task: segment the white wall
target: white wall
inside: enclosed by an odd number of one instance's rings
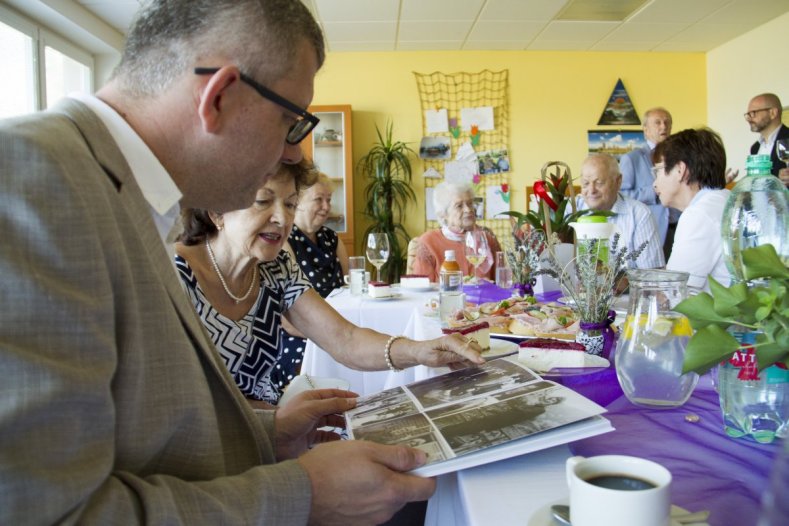
[[[750,99],[755,95],[766,92],[772,92],[779,96],[784,107],[789,106],[789,65],[783,57],[789,50],[789,12],[707,53],[708,121],[710,127],[722,135],[726,147],[728,165],[742,170],[751,144],[757,139],[757,134],[751,132],[743,117]]]

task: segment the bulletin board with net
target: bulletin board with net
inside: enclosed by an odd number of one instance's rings
[[[507,216],[494,216],[498,211],[510,209],[509,203],[511,194],[509,184],[511,167],[509,153],[509,133],[510,125],[508,91],[508,70],[498,71],[483,70],[477,73],[460,72],[449,74],[438,72],[423,74],[414,72],[421,101],[424,138],[443,137],[448,138],[451,149],[450,159],[423,159],[425,174],[433,174],[425,176],[426,199],[430,199],[430,190],[443,180],[445,175],[445,163],[455,159],[456,151],[469,141],[477,155],[479,168],[473,181],[477,200],[482,202],[482,209],[478,211],[477,223],[492,229],[501,242],[509,238],[510,224]],[[463,116],[469,118],[470,110],[492,108],[492,128],[475,130],[470,122],[463,123]],[[449,130],[436,132],[428,120],[428,112],[435,112],[445,109]],[[425,217],[425,230],[439,227],[437,221]],[[426,203],[426,208],[432,207],[432,203]],[[479,219],[480,211],[483,219]]]

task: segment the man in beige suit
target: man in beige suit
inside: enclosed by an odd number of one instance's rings
[[[426,499],[434,490],[434,481],[404,474],[426,460],[419,451],[350,441],[320,444],[316,427],[337,422],[335,415],[355,404],[346,391],[312,391],[277,412],[253,412],[238,391],[206,335],[178,281],[165,243],[182,205],[224,211],[246,207],[278,163],[299,161],[298,142],[312,125],[305,109],[312,99],[313,78],[325,57],[321,32],[303,5],[297,0],[164,0],[153,3],[132,29],[121,64],[109,84],[96,94],[67,100],[49,111],[0,123],[0,463],[0,524],[365,524],[384,521],[406,502]],[[440,350],[443,362],[461,361],[459,355]],[[218,68],[210,74],[195,74],[195,67]],[[458,346],[456,351],[473,360],[479,356]],[[392,358],[409,363],[407,348]]]

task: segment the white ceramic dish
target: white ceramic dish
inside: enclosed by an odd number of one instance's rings
[[[518,352],[518,344],[504,339],[499,339],[491,335],[491,346],[490,350],[482,353],[483,358],[488,359],[498,358],[515,354]]]
[[[390,296],[382,297],[372,297],[368,295],[364,295],[363,298],[367,300],[378,301],[385,301],[390,300],[399,299],[401,295],[401,293],[397,291],[393,291],[391,295]]]
[[[542,507],[532,515],[527,524],[527,526],[558,526],[561,524],[558,521],[554,520],[551,511],[551,506],[555,504],[568,504],[568,499],[566,498],[559,501],[548,504]],[[672,515],[680,515],[689,513],[688,511],[676,505],[672,505],[671,512]],[[693,523],[693,526],[708,526],[706,522],[702,523]],[[680,522],[672,521],[670,526],[680,526]]]
[[[438,290],[438,283],[431,283],[428,287],[404,287],[400,286],[398,290],[405,292],[430,292]]]

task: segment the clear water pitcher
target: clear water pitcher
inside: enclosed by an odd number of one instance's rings
[[[680,406],[686,402],[696,385],[698,378],[697,373],[682,374],[686,345],[693,332],[688,319],[683,315],[672,310],[680,301],[686,298],[688,273],[663,270],[629,270],[630,296],[628,312],[616,349],[615,360],[618,379],[625,395],[635,405],[653,408],[668,408]]]

